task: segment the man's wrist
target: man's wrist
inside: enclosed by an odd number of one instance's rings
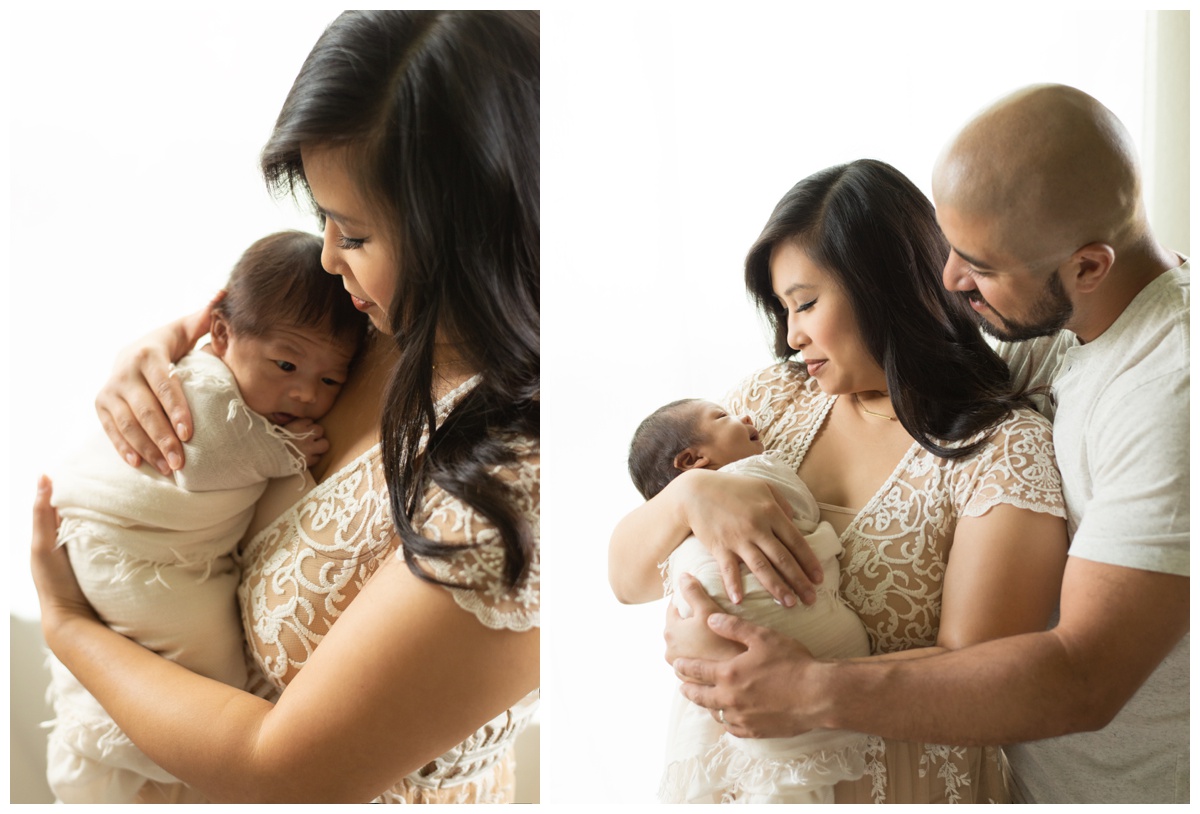
[[[805,711],[805,718],[812,720],[812,728],[836,729],[845,727],[840,723],[839,713],[842,708],[842,689],[846,679],[847,668],[853,666],[848,662],[839,660],[811,662],[803,679],[806,690],[805,695],[810,701],[810,708]]]

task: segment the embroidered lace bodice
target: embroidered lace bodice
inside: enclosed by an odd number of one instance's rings
[[[938,458],[914,442],[897,467],[842,533],[841,594],[865,624],[873,653],[885,653],[935,645],[939,628],[943,579],[958,518],[984,515],[993,505],[1004,504],[1065,517],[1060,480],[1054,459],[1050,423],[1034,411],[1016,411],[976,453],[954,461]],[[985,801],[1003,796],[999,750],[912,744],[876,739],[868,760],[868,772],[855,790],[839,791],[838,801],[886,802]],[[786,362],[755,373],[726,399],[730,412],[751,414],[767,448],[780,453],[791,467],[798,469],[838,397],[824,394],[814,380],[806,380],[802,366]]]
[[[301,670],[326,633],[387,556],[400,556],[390,511],[378,444],[315,488],[246,545],[239,557],[243,573],[238,593],[252,675],[250,691],[273,700]],[[540,556],[536,548],[526,576],[512,589],[502,579],[503,551],[498,532],[477,511],[431,485],[413,524],[423,535],[450,543],[464,543],[461,552],[445,560],[422,561],[428,573],[463,587],[448,588],[457,603],[488,627],[523,631],[540,625]],[[482,727],[466,741],[402,780],[376,802],[505,802],[511,790],[511,748],[537,707],[537,692]],[[539,526],[539,447],[536,441],[512,440],[518,463],[495,473],[510,485],[514,498],[536,534]],[[439,421],[444,417],[456,393],[437,404]]]

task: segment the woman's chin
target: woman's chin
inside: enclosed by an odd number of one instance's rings
[[[386,335],[391,335],[391,330],[387,316],[377,306],[373,306],[370,310],[366,312],[371,326],[374,330]]]

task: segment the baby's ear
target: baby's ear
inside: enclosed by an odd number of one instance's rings
[[[211,320],[210,339],[213,351],[217,357],[223,358],[228,350],[229,336],[230,336],[228,323],[220,314],[214,313]]]
[[[673,463],[674,467],[682,471],[687,471],[693,469],[706,467],[710,462],[709,458],[700,452],[691,448],[687,448],[681,452],[674,458]]]

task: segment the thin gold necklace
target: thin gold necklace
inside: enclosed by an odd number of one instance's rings
[[[873,411],[863,405],[857,393],[853,393],[852,397],[860,409],[867,414],[891,421],[896,421],[898,420],[896,416],[891,416]]]

